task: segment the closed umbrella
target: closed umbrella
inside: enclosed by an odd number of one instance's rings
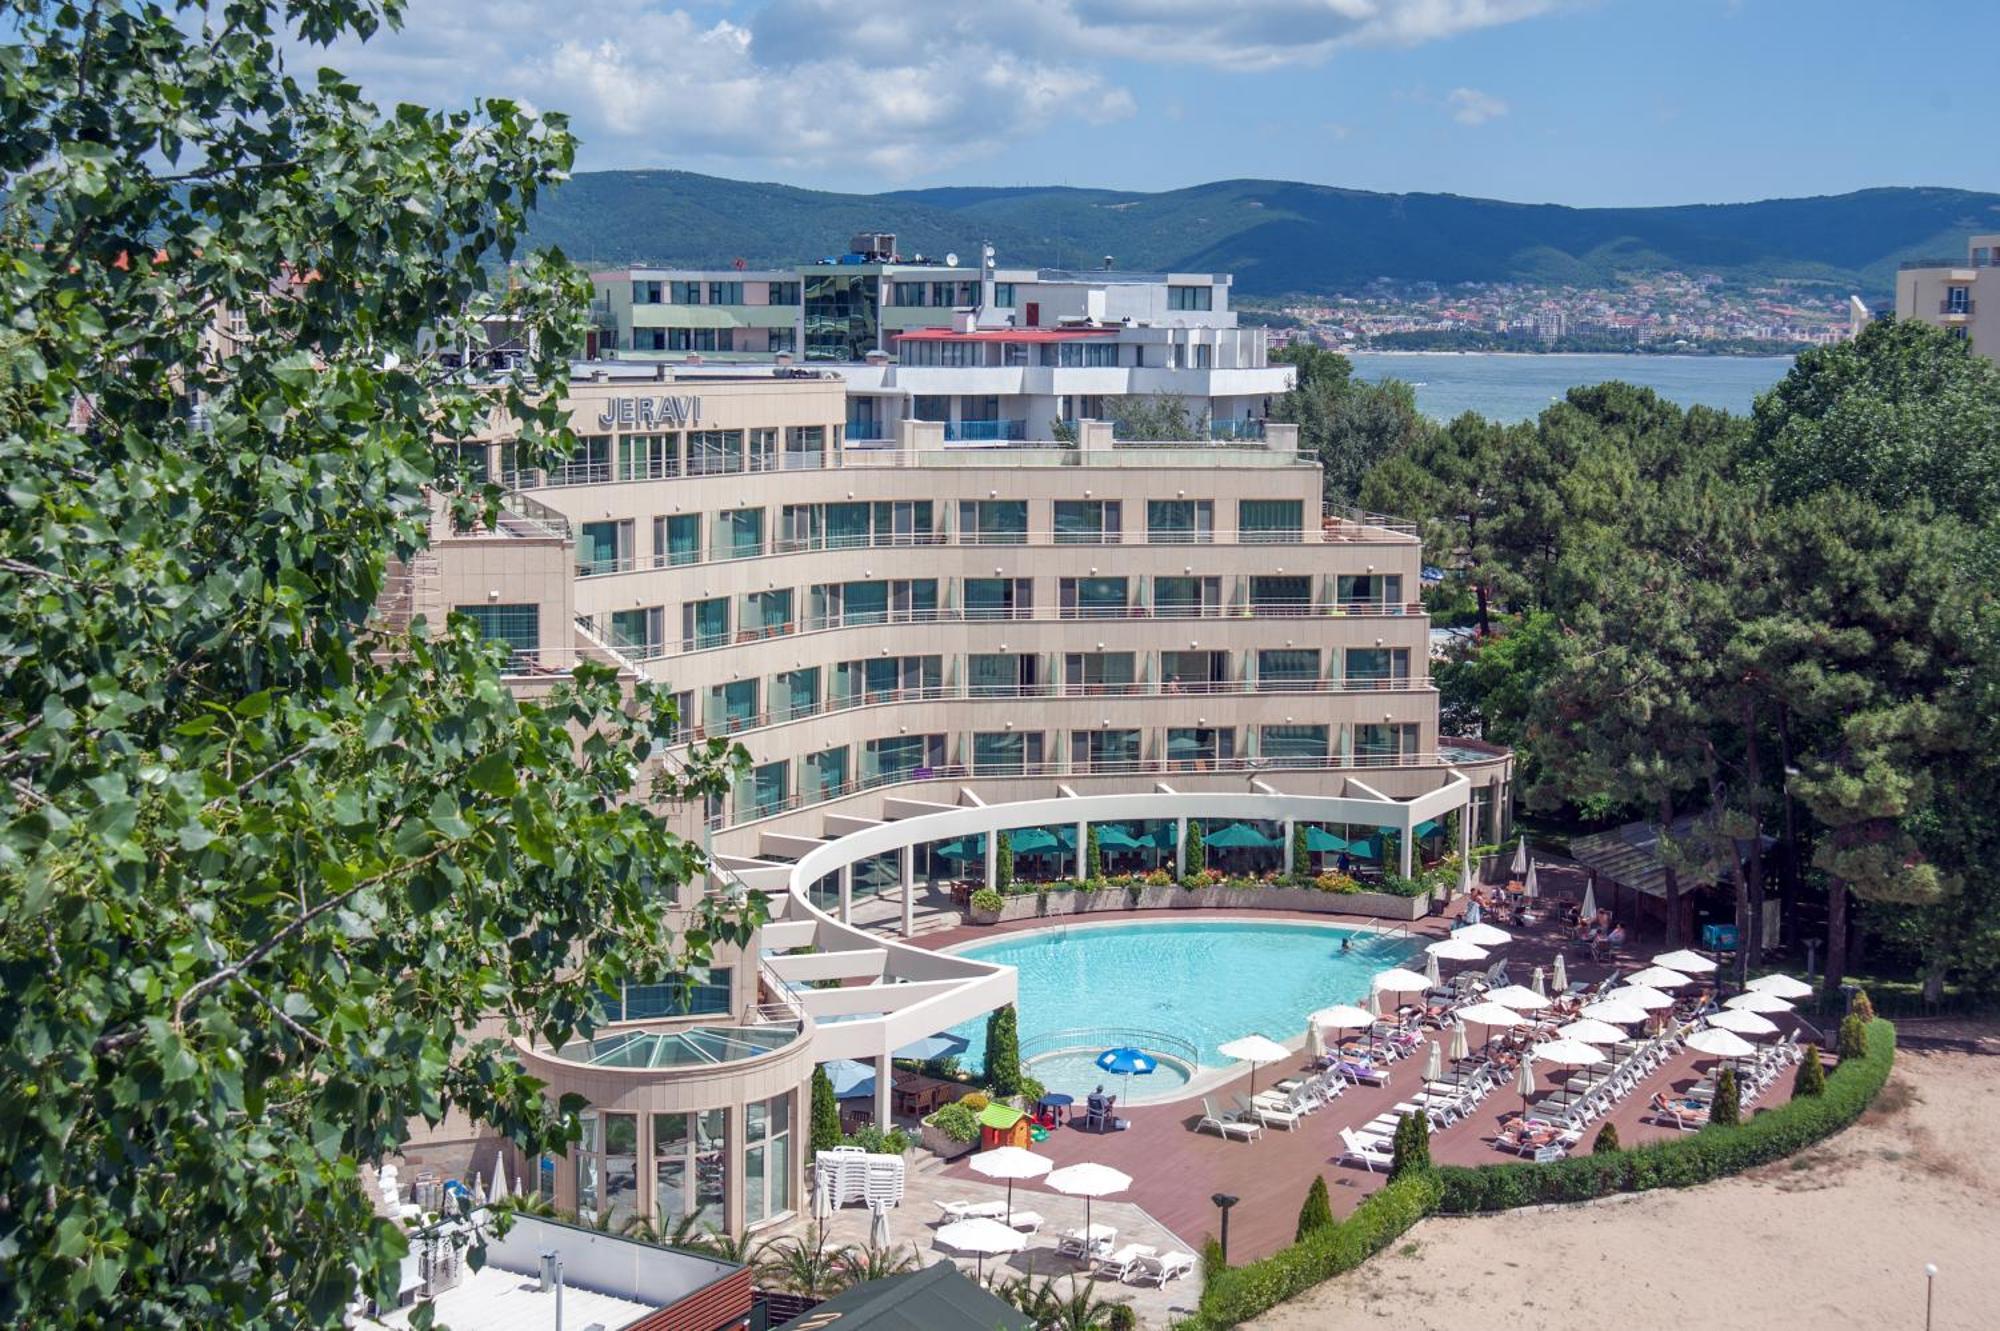
[[[1454,1084],[1458,1083],[1460,1075],[1460,1064],[1470,1056],[1470,1047],[1465,1025],[1460,1022],[1452,1026],[1452,1039],[1449,1055],[1453,1062]]]
[[[1661,966],[1651,966],[1625,977],[1624,983],[1631,985],[1641,985],[1655,989],[1668,990],[1686,987],[1694,982],[1688,975]]]
[[[1007,1182],[1007,1215],[1012,1216],[1012,1188],[1015,1180],[1041,1177],[1052,1169],[1053,1161],[1022,1148],[1013,1146],[1004,1146],[976,1154],[970,1162],[971,1168],[984,1176]]]
[[[1538,965],[1533,970],[1529,987],[1537,996],[1547,999],[1547,994],[1545,973],[1543,967]]]
[[[1485,1001],[1520,1011],[1535,1011],[1549,1006],[1549,999],[1532,989],[1518,985],[1509,985],[1490,992],[1485,996]]]
[[[888,1218],[888,1204],[884,1201],[870,1202],[871,1222],[869,1244],[876,1251],[887,1251],[891,1244],[891,1237]],[[1011,1192],[1010,1190],[1009,1210],[1011,1218]]]
[[[1463,937],[1471,929],[1464,929],[1450,937],[1428,944],[1425,949],[1428,955],[1440,961],[1461,962],[1483,960],[1490,955],[1487,948]]]
[[[1644,1007],[1625,1001],[1620,995],[1587,1005],[1580,1011],[1583,1018],[1613,1025],[1632,1025],[1647,1020],[1648,1014]]]
[[[1425,1082],[1436,1082],[1441,1078],[1442,1046],[1440,1041],[1434,1040],[1429,1043],[1425,1067]]]
[[[1570,986],[1567,974],[1565,956],[1559,952],[1554,960],[1552,981],[1555,991],[1559,994],[1564,994],[1568,992]]]
[[[1594,890],[1594,881],[1587,883],[1580,907],[1579,915],[1581,920],[1588,921],[1594,919],[1598,911]]]
[[[1519,840],[1511,867],[1511,872],[1516,875],[1521,875],[1527,872],[1530,866],[1528,843],[1524,837]]]
[[[1611,1045],[1627,1039],[1627,1033],[1614,1024],[1591,1018],[1583,1018],[1559,1028],[1558,1034],[1563,1039],[1593,1045]]]
[[[1523,882],[1523,898],[1531,900],[1538,898],[1539,890],[1536,865],[1530,864]]]
[[[1517,1070],[1516,1087],[1522,1095],[1523,1114],[1525,1114],[1531,1097],[1537,1092],[1537,1085],[1533,1073],[1533,1059],[1524,1055]]]
[[[1430,988],[1435,989],[1441,987],[1442,981],[1439,969],[1438,958],[1435,953],[1429,953],[1426,962],[1425,977]]]
[[[1755,978],[1748,982],[1746,988],[1752,991],[1772,994],[1783,999],[1796,1000],[1810,997],[1815,991],[1811,985],[1785,974],[1772,974]]]
[[[1777,1033],[1779,1028],[1769,1018],[1752,1011],[1738,1009],[1726,1010],[1710,1015],[1707,1021],[1709,1027],[1747,1036],[1765,1036]]]
[[[1690,975],[1707,974],[1717,970],[1717,962],[1688,949],[1680,949],[1655,956],[1652,960],[1653,965]]]
[[[1381,1016],[1381,1008],[1379,996],[1379,992],[1371,988],[1365,999],[1365,1007],[1373,1019],[1379,1020]]]
[[[1307,1026],[1307,1050],[1316,1062],[1325,1057],[1326,1049],[1322,1028],[1316,1019],[1309,1018]]]
[[[1120,1193],[1131,1186],[1131,1177],[1116,1169],[1097,1163],[1085,1162],[1054,1171],[1045,1180],[1048,1186],[1066,1195],[1083,1196],[1086,1201],[1085,1252],[1091,1251],[1090,1203],[1093,1197]]]
[[[1746,1011],[1754,1013],[1776,1013],[1793,1011],[1794,1004],[1771,992],[1751,990],[1726,1000],[1723,1005],[1726,1009]]]
[[[1496,926],[1484,923],[1478,923],[1466,926],[1456,931],[1453,936],[1455,940],[1469,943],[1488,948],[1504,945],[1512,941],[1511,933]]]
[[[506,1200],[510,1195],[505,1169],[504,1158],[496,1158],[494,1180],[488,1195],[489,1202],[496,1203]]]
[[[1257,1032],[1219,1046],[1219,1052],[1228,1058],[1250,1062],[1252,1066],[1250,1084],[1251,1095],[1255,1095],[1255,1076],[1257,1066],[1264,1063],[1276,1062],[1290,1057],[1292,1051]]]
[[[976,1217],[955,1221],[940,1228],[936,1235],[937,1241],[945,1246],[964,1252],[974,1253],[978,1260],[978,1275],[983,1280],[983,1256],[1021,1251],[1026,1245],[1028,1236],[1009,1225],[987,1217]]]

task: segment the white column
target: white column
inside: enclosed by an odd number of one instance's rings
[[[839,887],[838,917],[842,924],[852,924],[852,881],[853,873],[851,865],[843,865],[839,871],[838,883]]]
[[[997,846],[999,832],[987,832],[985,839],[984,880],[982,886],[997,890]]]
[[[1459,890],[1461,894],[1469,893],[1472,883],[1472,872],[1470,862],[1470,853],[1473,842],[1471,829],[1475,809],[1468,791],[1467,802],[1460,813],[1461,847],[1461,873],[1459,883]]]
[[[876,1126],[886,1131],[891,1125],[891,1109],[890,1091],[892,1075],[891,1055],[885,1052],[875,1057],[876,1072],[873,1111]]]
[[[1302,866],[1295,865],[1295,820],[1285,819],[1282,823],[1282,868],[1284,875],[1289,876],[1301,871]]]
[[[902,922],[901,931],[906,939],[914,934],[914,847],[905,847],[901,856]]]
[[[1399,838],[1399,873],[1406,879],[1412,876],[1413,862],[1413,827],[1406,827],[1401,830]]]
[[[1080,822],[1075,825],[1076,847],[1076,864],[1073,877],[1078,882],[1085,881],[1087,870],[1087,859],[1086,855],[1088,828],[1086,823]]]
[[[1188,823],[1186,817],[1179,817],[1175,820],[1176,836],[1174,851],[1175,872],[1176,880],[1185,877],[1187,870],[1185,855]]]

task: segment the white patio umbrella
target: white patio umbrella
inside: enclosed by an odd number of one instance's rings
[[[1708,974],[1717,970],[1717,962],[1688,949],[1680,949],[1658,955],[1652,959],[1653,965],[1690,975]]]
[[[1437,1082],[1441,1078],[1442,1050],[1441,1041],[1435,1039],[1429,1043],[1425,1067],[1425,1082]]]
[[[1772,994],[1780,998],[1794,1000],[1810,997],[1815,991],[1811,985],[1785,974],[1772,974],[1751,979],[1745,988],[1750,991]]]
[[[1594,919],[1598,912],[1597,904],[1594,891],[1594,881],[1587,882],[1579,911],[1579,919],[1586,921]]]
[[[1511,872],[1517,875],[1525,873],[1530,865],[1528,845],[1524,836],[1517,844],[1516,851],[1511,866]]]
[[[1054,1171],[1045,1178],[1048,1186],[1067,1195],[1084,1197],[1086,1201],[1085,1251],[1090,1249],[1090,1206],[1092,1198],[1122,1192],[1131,1186],[1132,1180],[1129,1175],[1105,1165],[1085,1162]]]
[[[1428,954],[1426,960],[1425,975],[1429,988],[1436,989],[1442,986],[1438,957],[1434,954]]]
[[[1769,991],[1750,990],[1724,1001],[1724,1009],[1747,1011],[1754,1013],[1770,1013],[1791,1012],[1794,1007],[1793,1003]]]
[[[1323,1058],[1326,1052],[1326,1046],[1322,1029],[1319,1022],[1309,1017],[1307,1024],[1307,1051],[1315,1061]]]
[[[1586,1019],[1619,1026],[1635,1024],[1647,1020],[1648,1014],[1644,1008],[1625,1001],[1618,996],[1587,1005],[1581,1011],[1581,1016]]]
[[[1338,1004],[1314,1012],[1308,1020],[1325,1029],[1339,1030],[1362,1029],[1372,1024],[1380,1014],[1372,1014],[1362,1007],[1350,1004]]]
[[[1530,900],[1537,899],[1539,895],[1539,890],[1536,865],[1530,864],[1523,882],[1522,898]]]
[[[496,1203],[507,1199],[510,1195],[505,1169],[504,1157],[496,1157],[494,1180],[488,1194],[489,1203]]]
[[[1012,1189],[1014,1180],[1036,1178],[1048,1174],[1054,1166],[1054,1161],[1017,1146],[1004,1146],[975,1154],[970,1161],[971,1169],[987,1177],[1007,1182],[1007,1212],[1012,1215]]]
[[[1559,994],[1567,994],[1569,987],[1569,981],[1566,968],[1566,962],[1563,954],[1558,953],[1554,960],[1553,966],[1552,981],[1555,991]]]
[[[1686,1042],[1687,1047],[1703,1053],[1722,1058],[1736,1059],[1754,1055],[1756,1051],[1754,1047],[1733,1032],[1723,1029],[1705,1028],[1689,1036]]]
[[[1381,1016],[1381,1009],[1379,992],[1371,988],[1365,999],[1365,1010],[1371,1015],[1371,1025],[1373,1020],[1379,1020]]]
[[[1688,975],[1663,967],[1651,966],[1625,977],[1623,983],[1630,985],[1638,985],[1663,990],[1669,990],[1685,987],[1695,982]]]
[[[1455,1063],[1469,1057],[1470,1053],[1468,1037],[1463,1023],[1453,1025],[1449,1056]]]
[[[1255,1095],[1255,1076],[1258,1065],[1282,1060],[1291,1056],[1291,1051],[1284,1046],[1256,1032],[1219,1046],[1219,1052],[1228,1058],[1250,1062],[1252,1066],[1250,1084],[1251,1095]]]
[[[1777,1033],[1778,1026],[1768,1018],[1753,1011],[1734,1009],[1715,1013],[1707,1019],[1708,1026],[1746,1036],[1765,1036]]]
[[[891,1246],[891,1236],[888,1218],[889,1207],[886,1201],[880,1200],[870,1203],[871,1219],[869,1246],[876,1251],[885,1251]]]
[[[1543,967],[1538,965],[1533,970],[1529,987],[1536,995],[1545,999],[1548,997],[1546,975]]]
[[[952,1222],[936,1231],[936,1242],[951,1248],[976,1255],[978,1276],[983,1280],[983,1259],[985,1255],[994,1255],[1021,1251],[1027,1244],[1029,1236],[1000,1221],[984,1217],[975,1217]]]
[[[1453,936],[1428,944],[1425,949],[1427,954],[1438,961],[1463,962],[1484,960],[1490,955],[1487,948],[1463,937],[1470,930],[1461,930]],[[1485,926],[1471,926],[1481,928]]]
[[[1613,1000],[1651,1011],[1672,1008],[1675,1000],[1669,995],[1656,988],[1643,985],[1627,984],[1611,991],[1610,996]]]
[[[1504,945],[1512,941],[1511,933],[1496,926],[1484,923],[1463,926],[1452,934],[1455,940],[1489,948]]]
[[[1627,1033],[1618,1026],[1595,1018],[1583,1018],[1559,1028],[1558,1035],[1563,1039],[1593,1045],[1608,1045],[1615,1044],[1628,1038]]]
[[[1457,1015],[1463,1022],[1501,1029],[1508,1029],[1525,1024],[1527,1019],[1511,1007],[1488,1000],[1458,1009]]]
[[[1573,1040],[1560,1039],[1538,1043],[1532,1047],[1533,1058],[1562,1067],[1587,1067],[1605,1060],[1602,1051],[1589,1044]],[[1568,1105],[1569,1095],[1567,1081],[1563,1085],[1564,1104]]]
[[[1538,1088],[1533,1073],[1533,1061],[1531,1057],[1524,1056],[1519,1064],[1515,1084],[1522,1097],[1523,1111],[1525,1115],[1530,1097],[1537,1093]]]
[[[1529,988],[1518,985],[1509,985],[1490,992],[1485,996],[1485,1001],[1521,1011],[1534,1011],[1549,1006],[1549,999]]]
[[[1401,967],[1397,967],[1377,973],[1372,979],[1371,986],[1373,991],[1408,992],[1420,992],[1429,986],[1429,980],[1423,975]]]

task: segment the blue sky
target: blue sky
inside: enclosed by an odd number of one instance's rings
[[[1275,177],[1386,191],[1430,191],[1587,205],[1718,202],[1912,183],[2000,190],[2000,83],[1979,72],[1996,38],[1983,5],[1937,0],[1262,0],[679,0],[411,0],[407,29],[330,57],[382,99],[447,104],[496,93],[569,112],[584,142],[581,168],[662,166],[856,192],[946,184],[1064,184],[1154,190],[1237,176]]]

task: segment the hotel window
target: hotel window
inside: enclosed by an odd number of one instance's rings
[[[740,473],[743,469],[742,432],[737,430],[724,431],[691,431],[687,437],[687,473],[692,476]]]
[[[1121,505],[1119,501],[1083,500],[1055,500],[1053,508],[1054,544],[1101,544],[1118,543],[1121,538]]]
[[[519,604],[480,604],[455,606],[454,613],[465,616],[473,622],[482,642],[505,642],[517,662],[522,658],[534,656],[539,650],[540,606],[532,603]]]
[[[667,743],[678,743],[687,737],[697,715],[691,690],[672,693],[670,700],[672,710],[668,726]]]
[[[754,766],[747,781],[738,791],[737,818],[742,819],[765,817],[784,810],[788,789],[789,764],[785,759]]]
[[[1259,733],[1260,755],[1270,764],[1308,766],[1321,764],[1329,756],[1327,727],[1323,725],[1265,725]]]
[[[1392,724],[1358,724],[1353,727],[1355,759],[1365,765],[1393,765],[1401,758],[1413,758],[1418,752],[1419,726],[1413,722]]]
[[[1067,653],[1065,657],[1065,691],[1071,694],[1128,694],[1135,690],[1135,655],[1130,652],[1093,652],[1089,653]]]
[[[611,436],[582,436],[577,439],[575,448],[569,456],[555,462],[548,473],[547,484],[558,486],[605,483],[612,479],[611,450]]]
[[[1300,543],[1303,538],[1303,502],[1299,500],[1246,500],[1239,501],[1239,542],[1247,544],[1282,543]]]
[[[908,779],[924,779],[945,765],[945,736],[941,734],[890,737],[866,742],[862,758],[861,782],[866,786]]]
[[[669,478],[678,474],[678,436],[673,434],[620,436],[617,441],[617,480],[628,481]]]
[[[1153,578],[1153,607],[1155,615],[1177,617],[1212,617],[1220,614],[1221,604],[1220,578],[1199,576],[1161,576]]]
[[[607,1113],[602,1116],[604,1148],[604,1206],[613,1224],[635,1213],[638,1205],[638,1139],[637,1116],[629,1113]]]
[[[721,1232],[726,1223],[726,1184],[728,1161],[727,1110],[711,1108],[694,1116],[694,1175],[696,1182],[693,1214],[697,1217],[698,1224]]]
[[[1166,731],[1166,754],[1169,765],[1184,770],[1197,770],[1205,766],[1234,757],[1234,729],[1174,727]]]
[[[1015,283],[1009,282],[995,282],[993,288],[994,295],[993,302],[995,307],[1003,309],[1012,308],[1016,305]]]
[[[1208,500],[1149,500],[1147,506],[1149,542],[1166,544],[1209,543],[1213,542],[1213,502]]]
[[[648,983],[627,983],[603,994],[608,1022],[648,1021],[671,1017],[728,1014],[732,1008],[732,969],[728,967],[710,967],[694,972],[674,972]]]
[[[1212,369],[1213,349],[1209,344],[1197,343],[1190,348],[1192,363],[1191,368],[1200,369]]]
[[[655,567],[666,567],[697,563],[701,558],[700,519],[699,513],[656,517],[653,521],[653,548]]]
[[[1348,648],[1345,653],[1345,672],[1344,687],[1352,690],[1407,688],[1410,672],[1410,653],[1408,648]]]
[[[1135,729],[1102,729],[1088,732],[1071,732],[1071,763],[1074,770],[1087,772],[1102,771],[1128,771],[1136,768],[1140,760],[1140,732]]]
[[[825,426],[793,426],[785,428],[782,470],[817,470],[825,466]]]
[[[948,395],[920,394],[914,396],[912,400],[913,419],[928,421],[948,421],[951,413],[951,400]]]
[[[801,284],[796,281],[780,281],[769,283],[769,304],[773,306],[798,306],[801,298]]]
[[[661,328],[633,328],[630,337],[630,349],[637,351],[666,351],[669,345],[668,330]]]
[[[642,660],[654,658],[664,654],[664,606],[613,611],[610,618],[612,646],[619,651]]]
[[[1003,732],[979,732],[974,734],[972,768],[974,775],[1020,775],[1042,768],[1044,761],[1044,736],[1040,733]]]
[[[793,591],[789,587],[753,592],[744,594],[739,626],[743,637],[751,639],[761,639],[789,633],[793,628]]]
[[[759,507],[721,511],[716,515],[713,534],[715,558],[725,560],[752,557],[762,553],[764,510]]]
[[[871,505],[866,502],[827,503],[824,507],[823,529],[826,549],[847,549],[863,547],[871,544]]]
[[[757,473],[771,471],[777,467],[778,429],[774,428],[753,428],[747,432],[747,467],[750,472]]]
[[[963,585],[964,615],[967,620],[1020,619],[1031,618],[1033,613],[1033,586],[1031,578],[966,578]]]
[[[790,1210],[792,1115],[792,1095],[788,1092],[766,1101],[756,1101],[746,1104],[744,1188],[745,1221],[754,1225]]]
[[[907,696],[936,696],[942,686],[942,657],[937,655],[881,657],[844,661],[836,664],[833,688],[835,697],[843,704],[857,702],[872,704],[894,701]]]
[[[873,543],[877,545],[927,545],[935,542],[933,501],[928,500],[914,501],[877,501],[873,508]]]
[[[1028,527],[1026,502],[1021,500],[1004,501],[959,501],[959,529],[962,543],[974,545],[1017,545],[1026,543]]]
[[[774,354],[778,353],[795,354],[797,350],[797,339],[796,330],[791,328],[767,330],[767,351]]]
[[[703,352],[730,349],[718,334],[718,330],[706,328],[674,328],[668,330],[666,350]]]
[[[710,734],[735,734],[759,724],[758,705],[759,680],[745,679],[710,686],[706,693],[705,724]]]
[[[1337,575],[1335,582],[1336,599],[1342,606],[1375,605],[1400,608],[1403,597],[1403,581],[1401,575],[1364,574],[1360,575]]]
[[[972,653],[967,656],[967,692],[970,697],[981,698],[1031,696],[1036,687],[1038,672],[1036,655],[1023,653]]]
[[[1128,580],[1122,577],[1061,578],[1059,585],[1059,610],[1061,618],[1100,619],[1125,617],[1128,613]]]
[[[818,710],[821,672],[819,667],[804,667],[780,673],[775,677],[772,701],[773,721],[781,721],[813,715]]]
[[[661,1113],[652,1115],[654,1163],[654,1206],[669,1228],[686,1215],[690,1199],[688,1190],[690,1133],[688,1115],[684,1113]]]
[[[1971,289],[1966,286],[1952,286],[1947,288],[1944,312],[1949,314],[1962,315],[1970,313],[1972,308]]]
[[[580,1134],[574,1150],[575,1186],[576,1205],[579,1216],[595,1220],[600,1199],[600,1150],[602,1141],[599,1116],[595,1110],[584,1109],[579,1116]]]
[[[1093,339],[1086,341],[1067,341],[1060,344],[1044,346],[1042,364],[1068,368],[1115,368],[1118,364],[1118,348],[1117,343],[1101,339]]]
[[[743,305],[743,284],[739,281],[722,281],[708,283],[707,304],[712,305]]]
[[[632,567],[634,523],[630,520],[585,522],[578,525],[577,532],[575,568],[578,578],[627,570]]]
[[[1168,290],[1168,309],[1180,311],[1206,311],[1212,309],[1213,291],[1210,285],[1169,285]]]
[[[802,802],[813,802],[833,797],[845,788],[849,779],[849,749],[844,745],[806,755],[802,761],[800,796]]]
[[[1228,653],[1219,651],[1176,650],[1160,652],[1160,678],[1165,692],[1201,693],[1219,691],[1217,687],[1228,681]]]
[[[889,586],[886,580],[856,580],[835,586],[839,599],[833,606],[840,623],[845,626],[872,625],[886,623],[889,617]]]
[[[921,282],[899,282],[894,283],[892,289],[892,304],[901,307],[920,307],[924,305],[925,284]]]
[[[672,303],[680,305],[700,305],[702,282],[696,281],[676,280],[669,283],[670,298]]]
[[[723,645],[729,641],[729,598],[723,597],[687,603],[683,607],[683,652]]]
[[[1250,577],[1249,595],[1253,614],[1269,616],[1305,615],[1311,610],[1311,577],[1298,575],[1260,575]]]
[[[929,304],[935,307],[951,308],[956,302],[956,284],[951,281],[929,283]]]
[[[662,302],[662,282],[655,280],[633,280],[631,284],[632,303],[637,304],[658,304]]]
[[[1278,690],[1295,689],[1316,683],[1319,675],[1319,652],[1312,649],[1268,649],[1257,652],[1257,685],[1260,690]]]

